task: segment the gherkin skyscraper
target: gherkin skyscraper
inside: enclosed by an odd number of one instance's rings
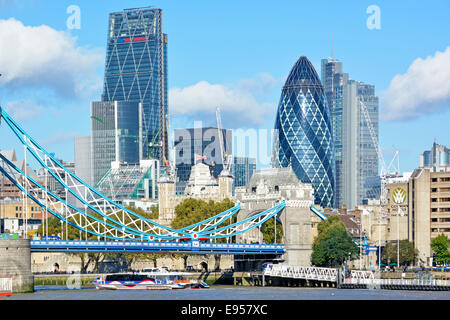
[[[274,140],[273,150],[274,154],[273,167],[292,167],[297,176],[302,182],[311,183],[314,189],[315,203],[324,207],[334,207],[335,195],[335,170],[331,115],[323,90],[321,82],[316,71],[307,57],[302,56],[297,61],[291,71],[283,87],[275,123],[276,136]]]

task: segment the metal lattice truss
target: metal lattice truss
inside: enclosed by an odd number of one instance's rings
[[[0,171],[21,190],[24,195],[32,200],[46,211],[50,213],[68,225],[74,226],[82,232],[104,238],[116,240],[169,240],[207,238],[211,239],[231,237],[258,227],[283,209],[285,205],[284,201],[275,207],[239,222],[219,227],[223,224],[240,210],[240,204],[224,212],[203,221],[181,229],[174,229],[145,218],[131,211],[106,197],[83,181],[54,158],[37,143],[0,107],[1,118],[11,129],[23,144],[25,151],[25,158],[28,151],[35,158],[45,171],[45,182],[43,186],[29,175],[16,166],[5,157],[0,155],[2,165]],[[65,199],[48,189],[48,178],[54,179],[64,190]],[[72,201],[68,201],[69,196],[79,202],[81,206],[75,206]]]
[[[239,222],[234,223],[220,228],[210,228],[209,230],[205,230],[199,233],[198,236],[213,239],[222,238],[226,238],[230,237],[250,231],[250,230],[260,226],[266,222],[269,219],[279,214],[286,206],[284,199],[281,203],[272,208],[255,215]]]
[[[126,167],[112,168],[102,177],[95,187],[99,190],[105,195],[112,199],[116,200],[120,199],[131,198],[133,194],[136,190],[138,186],[142,181],[147,174],[152,168],[150,167],[141,167],[141,165],[127,165]]]
[[[267,276],[289,278],[297,279],[314,280],[336,282],[338,277],[338,269],[333,268],[311,267],[307,267],[284,265],[269,265],[264,271],[264,275]]]

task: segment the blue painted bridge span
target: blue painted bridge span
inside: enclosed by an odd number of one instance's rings
[[[206,243],[194,241],[190,242],[170,242],[110,241],[74,241],[58,240],[54,241],[39,240],[30,242],[31,252],[132,252],[149,253],[153,252],[166,253],[217,254],[235,254],[239,255],[252,254],[280,255],[285,253],[284,245],[280,244],[248,244]]]

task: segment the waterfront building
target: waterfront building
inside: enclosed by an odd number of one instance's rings
[[[408,184],[408,199],[409,211],[408,234],[409,238],[414,244],[419,253],[419,258],[421,262],[427,265],[431,264],[432,253],[431,248],[431,241],[440,234],[444,234],[450,238],[450,171],[437,172],[424,168],[419,168],[414,171]]]
[[[119,101],[104,101],[102,102],[93,102],[91,105],[91,158],[92,176],[91,180],[93,184],[97,184],[100,180],[111,168],[111,162],[117,161],[132,164],[139,164],[139,130],[138,125],[140,103]]]
[[[421,154],[420,159],[420,167],[429,169],[434,172],[445,171],[450,171],[450,149],[445,146],[437,144],[435,140],[431,149],[432,150],[425,151]]]
[[[139,118],[135,123],[135,127],[139,130],[139,137],[138,154],[139,159],[153,158],[161,160],[168,159],[167,150],[167,125],[168,115],[167,92],[167,35],[162,32],[162,9],[146,7],[144,8],[128,9],[118,12],[110,13],[107,43],[105,74],[102,98],[102,102],[111,101],[122,101],[140,103]]]
[[[176,165],[176,194],[183,194],[190,178],[191,174],[191,170],[194,165],[198,163],[209,165],[211,174],[214,179],[218,178],[224,167],[222,163],[222,156],[220,147],[219,132],[218,128],[206,128],[178,129],[174,131],[175,167]],[[232,154],[232,130],[222,129],[221,132],[224,145],[225,153]]]
[[[352,209],[357,205],[361,205],[374,196],[379,188],[375,184],[378,180],[378,155],[372,137],[370,127],[372,127],[375,139],[379,142],[379,105],[378,98],[375,94],[375,86],[349,79],[349,74],[343,73],[342,63],[334,59],[322,59],[322,82],[332,116],[332,120],[336,174],[336,184],[335,188],[336,200],[336,207],[345,206]],[[366,111],[371,125],[367,123],[363,107]]]
[[[376,202],[358,206],[357,209],[361,211],[362,230],[367,235],[370,245],[384,247],[388,241],[396,243],[399,240],[407,240],[413,243],[418,255],[415,263],[419,266],[432,266],[433,253],[431,249],[431,241],[441,233],[450,238],[450,171],[434,171],[429,168],[418,168],[411,172],[405,173],[401,176],[389,178],[387,182],[387,202],[385,206],[380,207],[380,204]]]
[[[331,113],[319,78],[312,64],[306,57],[301,56],[292,69],[283,88],[275,122],[275,129],[277,133],[273,148],[274,156],[273,167],[292,167],[299,180],[305,183],[311,183],[314,189],[315,203],[325,207],[335,207],[335,176],[334,147],[332,133]]]

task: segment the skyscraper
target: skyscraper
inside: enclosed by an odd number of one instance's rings
[[[343,84],[348,81],[348,74],[342,73],[342,63],[332,58],[329,62],[327,59],[323,59],[321,65],[322,82],[324,91],[331,114],[332,120],[332,127],[334,146],[335,172],[335,207],[339,208],[343,202],[344,187],[343,176],[343,129],[342,125],[344,105],[344,99]]]
[[[124,101],[142,103],[139,112],[139,122],[135,124],[139,129],[139,159],[154,158],[161,160],[168,158],[167,149],[167,117],[168,113],[167,94],[167,35],[162,32],[162,10],[148,7],[144,8],[129,9],[119,12],[109,13],[109,29],[107,43],[106,65],[102,101]]]
[[[92,176],[92,184],[96,184],[111,167],[111,162],[117,161],[132,164],[139,163],[139,131],[137,125],[139,118],[139,103],[133,102],[106,101],[104,102],[92,102],[91,107],[91,126],[92,142],[91,146]]]
[[[311,183],[314,189],[315,203],[325,207],[334,207],[335,185],[335,175],[334,150],[332,132],[331,115],[320,80],[312,64],[306,57],[301,56],[292,69],[283,88],[276,118],[275,125],[277,136],[274,143],[274,156],[273,167],[287,167],[291,165],[298,179],[305,183]]]
[[[433,172],[446,172],[450,171],[450,150],[448,147],[437,144],[435,140],[431,149],[423,152],[420,157],[420,167],[429,169]]]
[[[323,58],[321,74],[325,93],[331,109],[336,169],[336,208],[344,205],[348,208],[353,208],[357,205],[363,204],[366,199],[373,198],[373,193],[378,174],[378,156],[363,108],[365,108],[376,138],[378,142],[378,99],[375,95],[375,90],[374,86],[349,79],[349,75],[342,72],[342,63],[334,59],[328,60]]]

